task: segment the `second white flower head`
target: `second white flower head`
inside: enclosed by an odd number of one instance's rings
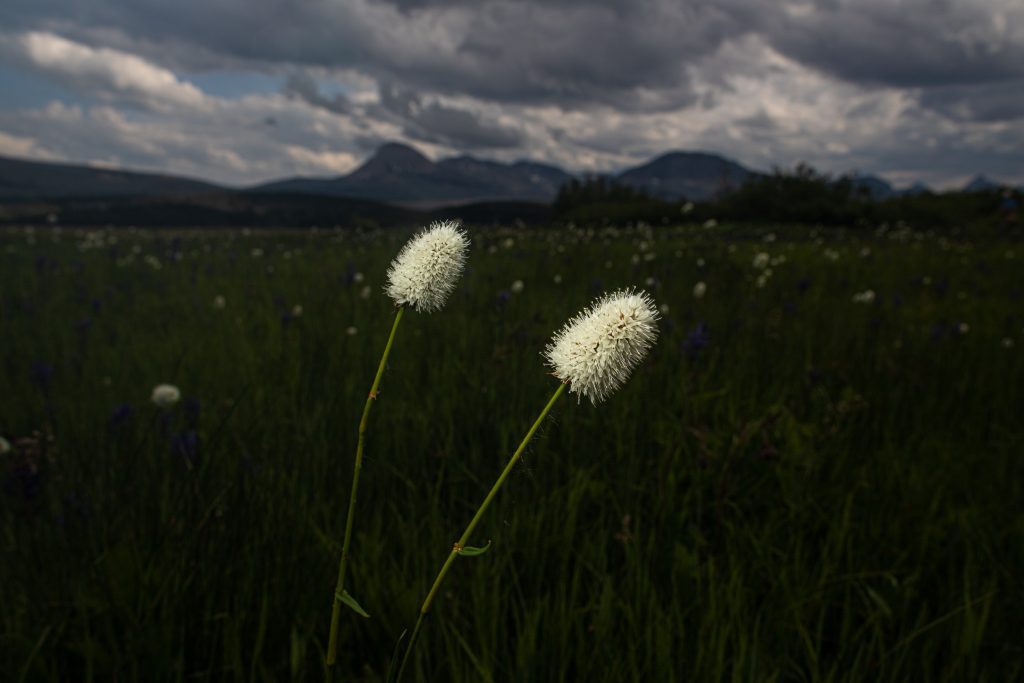
[[[408,305],[421,312],[429,312],[439,310],[453,290],[465,264],[469,240],[457,221],[435,222],[412,238],[403,248],[388,269],[386,291],[397,305]]]
[[[573,318],[553,337],[544,354],[556,377],[570,385],[570,392],[589,398],[595,404],[603,400],[622,385],[656,341],[658,312],[653,301],[647,293],[622,290],[604,296]]]

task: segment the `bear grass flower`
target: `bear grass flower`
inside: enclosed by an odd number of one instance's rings
[[[386,291],[398,306],[407,305],[420,312],[432,312],[440,309],[452,291],[464,267],[469,241],[464,231],[460,229],[458,221],[443,221],[434,223],[427,229],[422,231],[406,244],[391,264],[387,273]]]
[[[569,321],[554,337],[544,354],[556,377],[569,385],[570,392],[578,394],[578,398],[587,397],[595,404],[605,399],[623,384],[656,340],[659,313],[648,293],[623,290],[602,297],[590,307]]]
[[[176,386],[169,384],[160,384],[154,387],[151,396],[151,401],[160,408],[168,408],[177,403],[180,399],[180,390]]]
[[[621,290],[600,297],[589,307],[573,318],[553,337],[544,354],[555,375],[561,382],[522,440],[461,536],[452,546],[447,557],[422,604],[413,630],[404,651],[395,681],[401,681],[423,623],[446,576],[457,557],[471,557],[481,555],[489,548],[490,542],[482,547],[470,547],[468,543],[473,532],[543,421],[566,390],[589,398],[595,404],[606,398],[623,384],[656,341],[658,312],[652,298],[645,291]]]
[[[336,660],[341,604],[345,605],[364,617],[369,616],[344,586],[352,536],[364,447],[364,437],[371,408],[376,399],[385,367],[405,308],[409,307],[421,312],[432,312],[441,309],[454,288],[463,270],[467,255],[469,240],[458,221],[440,221],[421,231],[405,244],[388,268],[386,292],[393,300],[397,308],[391,330],[366,401],[358,428],[354,468],[337,579],[333,598],[326,664],[331,668]],[[354,336],[358,331],[353,325],[346,329],[346,335]]]

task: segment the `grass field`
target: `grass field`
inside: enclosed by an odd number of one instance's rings
[[[539,355],[553,332],[600,293],[631,285],[646,288],[663,308],[659,342],[622,391],[596,406],[563,398],[472,539],[493,544],[485,556],[459,559],[422,631],[408,681],[1009,681],[1024,678],[1024,246],[1003,241],[917,234],[895,229],[844,233],[791,228],[691,227],[620,230],[469,230],[473,241],[466,275],[442,312],[405,315],[370,423],[347,587],[373,618],[343,612],[337,680],[382,681],[398,635],[411,626],[431,580],[519,440],[557,385]],[[10,681],[321,680],[359,416],[392,321],[392,306],[382,291],[385,270],[410,232],[227,232],[62,231],[45,229],[0,232],[0,432],[14,447],[0,458],[0,672]],[[155,384],[180,386],[183,399],[163,411],[148,400]]]

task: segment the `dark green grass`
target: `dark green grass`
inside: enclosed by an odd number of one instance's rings
[[[600,233],[474,231],[468,272],[444,311],[405,316],[370,424],[348,587],[373,618],[343,612],[337,680],[382,681],[398,634],[413,624],[419,604],[447,553],[555,385],[539,355],[553,332],[601,291],[645,283],[665,313],[658,344],[627,385],[603,405],[562,400],[481,525],[474,543],[493,542],[487,555],[458,560],[426,624],[407,678],[420,681],[1006,681],[1024,677],[1024,421],[1021,248],[999,243],[830,236],[820,245],[803,229],[778,227],[779,241],[727,228]],[[0,234],[0,432],[10,440],[36,436],[3,459],[0,516],[0,664],[4,680],[320,680],[359,417],[393,314],[382,289],[386,267],[409,233],[117,233],[117,244],[81,249],[85,233]],[[151,389],[161,381],[179,385],[185,398],[166,416],[148,401]],[[761,250],[787,257],[761,289],[750,261]],[[875,304],[855,305],[850,296],[871,287]],[[706,323],[706,346],[694,351],[695,326]],[[134,411],[117,425],[110,418],[122,403]],[[709,287],[701,301],[691,295],[698,279]],[[503,294],[517,278],[526,284],[521,294]],[[303,316],[282,321],[295,303]]]

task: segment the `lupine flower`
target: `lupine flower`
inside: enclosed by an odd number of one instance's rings
[[[656,340],[658,313],[653,301],[646,292],[636,293],[630,290],[622,290],[603,296],[590,307],[573,318],[553,337],[544,354],[556,377],[569,385],[569,391],[588,398],[595,404],[605,399],[623,384]]]
[[[469,240],[457,221],[445,221],[435,223],[417,235],[406,244],[388,269],[386,291],[397,305],[408,305],[421,312],[432,312],[440,309],[453,289],[464,267]]]
[[[709,341],[708,329],[706,323],[702,322],[696,325],[688,334],[682,343],[682,347],[691,361],[696,359],[702,349],[706,347]]]
[[[151,397],[151,401],[159,407],[164,408],[169,408],[178,402],[180,398],[180,391],[176,386],[168,384],[161,384],[154,387]]]

